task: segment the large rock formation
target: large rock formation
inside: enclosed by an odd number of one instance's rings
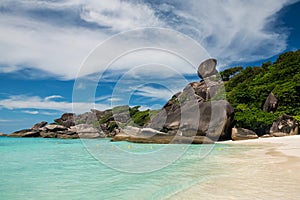
[[[267,112],[271,112],[273,113],[277,110],[278,104],[278,100],[272,92],[268,95],[268,96],[263,106],[263,111]]]
[[[118,127],[122,122],[126,122],[130,119],[129,116],[129,106],[120,106],[116,108],[116,112],[110,109],[105,111],[99,111],[94,109],[89,112],[84,113],[77,116],[73,113],[65,113],[59,118],[54,120],[56,123],[50,124],[44,121],[35,124],[29,129],[25,129],[12,133],[7,136],[12,137],[32,137],[55,138],[74,139],[81,138],[88,139],[108,137],[111,137],[120,132],[119,131]],[[116,118],[121,121],[116,121],[115,117]]]
[[[197,72],[202,81],[189,83],[182,91],[174,95],[154,117],[147,123],[150,119],[149,115],[149,111],[139,111],[137,107],[121,106],[103,111],[93,109],[89,112],[78,115],[71,113],[65,113],[60,118],[56,119],[54,124],[47,124],[47,122],[41,122],[35,125],[30,129],[18,131],[9,136],[24,137],[68,138],[88,138],[113,137],[112,141],[128,140],[126,141],[149,143],[195,143],[199,144],[206,143],[212,143],[212,140],[227,139],[231,139],[231,130],[233,125],[234,115],[234,111],[230,104],[223,98],[224,93],[224,89],[221,78],[217,73],[216,66],[217,61],[214,59],[209,59],[201,63]],[[140,126],[140,128],[127,126],[129,125]]]
[[[157,115],[155,115],[147,126],[148,127],[173,135],[178,134],[184,136],[206,136],[214,140],[223,139],[231,139],[231,129],[233,125],[234,115],[234,111],[230,104],[225,100],[212,100],[218,97],[222,97],[223,87],[221,79],[216,73],[216,59],[209,59],[200,64],[198,71],[198,76],[204,79],[199,82],[193,82],[187,85],[182,92],[175,94],[164,106]]]
[[[275,122],[274,121],[270,130],[270,135],[277,137],[285,136],[290,135],[296,135],[298,134],[299,124],[294,118],[288,115],[281,115]]]
[[[232,128],[232,134],[231,136],[232,140],[242,140],[253,139],[257,139],[258,137],[258,135],[254,132],[250,130],[243,128]]]

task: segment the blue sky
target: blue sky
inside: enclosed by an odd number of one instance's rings
[[[24,0],[20,1],[10,0],[2,0],[0,4],[0,77],[1,84],[0,93],[0,132],[9,133],[22,128],[29,128],[32,124],[44,120],[51,122],[65,112],[79,112],[88,111],[91,106],[101,110],[114,106],[126,104],[135,105],[141,105],[143,109],[151,108],[156,109],[163,105],[168,98],[174,93],[181,90],[189,81],[199,81],[194,65],[188,63],[166,51],[148,49],[132,53],[115,60],[110,67],[103,66],[99,64],[94,68],[85,68],[85,61],[89,61],[89,55],[100,46],[103,54],[97,54],[98,61],[105,60],[107,56],[129,46],[133,47],[145,44],[155,43],[162,47],[176,47],[184,56],[198,57],[193,61],[198,64],[206,57],[214,57],[218,59],[220,70],[237,65],[249,66],[258,65],[267,60],[274,60],[280,53],[300,48],[300,23],[299,18],[300,2],[293,0],[214,1],[200,0],[189,0],[185,1],[173,0],[160,1],[134,0],[123,1],[117,0],[104,1],[92,0],[42,0],[38,1]],[[159,37],[142,31],[131,35],[129,40],[123,39],[104,48],[105,41],[109,41],[114,35],[145,27],[157,27],[175,31],[172,37],[156,32]],[[197,43],[204,49],[200,52],[198,47],[188,43],[192,40]],[[183,34],[191,38],[185,40],[180,34]],[[179,40],[174,41],[173,36]]]

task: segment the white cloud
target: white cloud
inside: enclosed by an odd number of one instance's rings
[[[113,97],[110,95],[107,95],[103,96],[97,97],[93,100],[96,102],[103,102],[101,101],[110,102],[117,102],[123,100],[120,98]]]
[[[60,115],[58,114],[60,113],[52,112],[43,111],[39,113],[42,115],[46,115],[51,116]]]
[[[159,99],[166,100],[166,101],[170,99],[178,90],[172,90],[163,88],[162,90],[160,87],[160,89],[152,87],[144,87],[137,89],[136,94],[137,95],[139,95],[145,97]]]
[[[21,112],[23,112],[23,113],[35,115],[39,114],[39,111],[35,111],[25,110]]]
[[[122,100],[121,98],[110,98],[106,101],[111,102],[118,102]]]
[[[14,122],[15,120],[4,119],[0,119],[0,123],[7,122]]]
[[[95,99],[95,102],[103,101],[105,101],[110,98],[111,98],[111,95],[107,95],[103,96],[95,97],[94,101]]]
[[[98,23],[101,26],[109,27],[114,31],[122,31],[137,28],[135,27],[156,26],[162,26],[165,24],[157,18],[156,14],[155,16],[155,11],[146,4],[135,2],[115,0],[111,0],[109,1],[85,1],[82,11],[80,15],[82,19],[88,22]]]
[[[58,102],[50,100],[47,101],[40,97],[36,96],[31,96],[19,95],[17,96],[10,96],[9,98],[0,100],[0,107],[12,110],[15,109],[30,109],[53,110],[65,112],[69,112],[82,113],[88,111],[92,108],[94,108],[100,110],[104,110],[109,108],[110,106],[109,105],[101,104],[97,104],[85,102]],[[31,114],[35,114],[35,111],[24,111],[27,113]],[[42,113],[40,114],[46,114],[44,113],[46,112]]]
[[[283,31],[278,34],[269,23],[275,21],[279,10],[295,0],[269,0],[263,1],[259,0],[247,1],[209,1],[205,0],[167,1],[163,3],[154,2],[111,0],[113,1],[83,0],[48,1],[31,1],[27,0],[21,1],[5,0],[1,2],[3,8],[8,8],[16,12],[1,12],[0,17],[0,72],[7,73],[26,67],[44,70],[48,73],[56,75],[58,79],[74,79],[77,75],[81,63],[95,46],[115,33],[141,27],[157,26],[178,30],[191,36],[203,45],[211,55],[222,61],[222,66],[235,62],[252,61],[270,57],[285,50],[287,33]],[[125,47],[132,47],[154,43],[159,44],[163,47],[173,44],[176,49],[185,48],[183,40],[172,41],[165,37],[159,37],[152,41],[154,35],[137,35],[128,40],[117,41],[108,48],[102,58],[110,59],[110,53],[116,51],[122,53]],[[63,19],[52,22],[50,16],[48,20],[30,15],[33,10],[40,11],[44,9],[62,12],[71,13],[70,20]],[[105,70],[105,59],[95,66],[82,71],[81,76]],[[121,70],[129,70],[137,60],[146,58],[134,56],[122,65],[117,66]],[[192,47],[185,50],[194,57],[202,53]],[[174,66],[174,69],[181,69],[182,73],[192,73],[181,66]],[[199,62],[204,58],[200,55],[192,61]],[[167,57],[161,57],[156,62],[163,62]],[[79,25],[79,21],[91,24],[83,26]],[[168,16],[163,12],[169,12]]]
[[[185,22],[177,28],[185,32],[193,32],[194,37],[203,44],[210,54],[228,64],[232,62],[252,61],[270,57],[285,50],[287,33],[283,30],[279,30],[272,27],[270,23],[276,21],[278,11],[290,3],[296,2],[293,0],[269,0],[263,1],[259,0],[247,1],[209,1],[189,0],[181,4],[179,9],[174,10],[175,14]]]
[[[25,67],[29,67],[44,70],[48,73],[54,74],[59,78],[70,79],[75,78],[81,63],[91,50],[101,41],[107,37],[100,33],[80,28],[65,28],[48,24],[38,21],[31,20],[24,18],[12,16],[2,16],[0,19],[0,50],[1,54],[0,61],[3,65],[7,65],[7,67],[1,67],[1,72],[8,72]]]
[[[62,96],[58,95],[50,95],[52,96],[48,96],[43,99],[46,101],[48,101],[54,99],[59,99],[64,98]]]

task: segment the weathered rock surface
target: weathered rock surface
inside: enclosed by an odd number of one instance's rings
[[[155,129],[164,132],[168,133],[170,135],[180,134],[184,136],[206,136],[210,138],[215,140],[219,139],[227,139],[231,138],[231,129],[233,124],[234,116],[234,110],[228,102],[224,100],[204,102],[202,101],[199,102],[194,100],[187,103],[179,104],[178,98],[174,98],[169,101],[157,115],[152,119],[150,124],[147,127]]]
[[[219,72],[216,70],[217,60],[215,59],[209,59],[201,63],[199,67],[198,68],[198,76],[202,79],[209,77],[213,75],[215,75]]]
[[[272,133],[272,136],[275,137],[282,137],[290,135],[289,134],[282,132],[276,132]]]
[[[67,130],[67,127],[60,125],[52,124],[48,124],[50,125],[45,126],[46,130],[53,132],[58,131],[62,131]]]
[[[44,138],[57,138],[57,133],[55,132],[42,132],[44,131],[40,132],[40,136]]]
[[[105,135],[101,130],[97,129],[91,125],[85,124],[80,124],[72,127],[70,127],[69,131],[74,132],[78,134],[80,138],[84,138],[89,139],[96,138],[105,137]]]
[[[119,134],[115,136],[110,140],[114,142],[119,141],[125,141],[137,143],[146,143],[165,144],[210,144],[214,143],[212,140],[206,137],[202,136],[188,137],[181,136],[175,135],[177,136],[163,135],[154,135],[149,137],[142,135],[136,135],[136,136],[124,134]]]
[[[25,129],[17,131],[16,131],[12,133],[7,135],[9,137],[24,137],[22,136],[27,134],[25,133],[32,132],[32,129]]]
[[[75,119],[76,115],[73,113],[65,113],[59,118],[54,120],[56,123],[68,128],[75,125]]]
[[[8,134],[1,133],[0,132],[0,137],[8,136],[6,135]]]
[[[38,130],[46,126],[47,124],[47,122],[43,121],[38,123],[37,123],[33,125],[31,129],[34,130]]]
[[[269,134],[265,134],[259,137],[262,138],[268,138],[273,136]]]
[[[137,135],[141,133],[141,128],[130,126],[126,126],[125,128],[121,129],[121,134],[133,135]]]
[[[257,139],[258,137],[258,135],[253,131],[243,128],[232,128],[232,134],[231,136],[232,140],[242,140],[253,139]]]
[[[299,124],[294,118],[288,115],[281,115],[275,122],[274,121],[270,130],[270,135],[272,135],[278,137],[290,135],[296,135],[298,134]]]
[[[39,131],[33,131],[35,130],[31,131],[30,131],[23,134],[22,137],[40,137],[40,135]]]
[[[278,100],[272,92],[268,95],[268,96],[263,106],[263,111],[267,112],[271,112],[273,113],[277,110],[278,104]]]

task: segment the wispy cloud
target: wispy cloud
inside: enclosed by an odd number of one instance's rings
[[[115,0],[108,1],[94,1],[86,2],[83,6],[82,12],[80,14],[81,18],[85,21],[95,23],[101,26],[107,27],[114,31],[122,31],[137,28],[135,27],[159,26],[163,26],[164,22],[162,21],[156,16],[155,11],[151,7],[144,3],[139,2],[135,2]]]
[[[141,96],[151,98],[166,100],[169,100],[175,93],[179,91],[180,90],[173,90],[162,88],[146,87],[142,87],[137,90],[135,94]]]
[[[121,99],[123,98],[113,97],[110,95],[104,95],[106,96],[102,96],[95,98],[95,102],[109,102],[107,103],[112,102],[118,102],[123,100]]]
[[[0,123],[11,122],[13,122],[17,120],[4,119],[0,119]]]
[[[107,101],[110,97],[111,99],[111,95],[103,95],[105,96],[100,96],[95,98],[95,100],[94,98],[95,102],[98,102]]]
[[[46,100],[38,96],[32,96],[21,95],[17,96],[10,96],[9,98],[0,100],[0,107],[12,110],[15,109],[34,109],[49,110],[53,110],[65,112],[69,112],[82,113],[88,111],[92,108],[102,110],[106,109],[110,107],[108,104],[98,104],[83,102],[58,102],[51,100]],[[37,114],[40,112],[36,111],[30,111],[26,110],[28,111],[23,111],[23,112],[31,114]],[[41,112],[41,114],[50,114],[48,113],[44,111],[45,112]]]
[[[121,98],[110,98],[106,101],[111,102],[118,102],[122,100]]]
[[[24,110],[20,112],[22,112],[28,114],[36,115],[39,114],[39,111],[32,111],[28,110]]]
[[[295,0],[273,1],[269,0],[263,1],[259,0],[247,1],[208,1],[204,0],[172,1],[122,1],[118,0],[106,1],[91,0],[39,1],[29,1],[3,0],[0,5],[4,11],[0,13],[0,72],[8,73],[28,67],[45,71],[50,74],[54,74],[58,79],[74,79],[77,75],[79,69],[82,62],[94,47],[108,38],[113,34],[139,27],[161,27],[174,29],[190,36],[201,44],[212,56],[218,58],[224,65],[236,62],[254,61],[270,57],[284,50],[287,44],[287,32],[283,29],[277,30],[273,25],[276,20],[278,11]],[[120,68],[125,70],[131,69],[133,63],[124,63]],[[103,70],[104,66],[88,71],[84,75]],[[132,41],[117,44],[112,48],[117,49],[119,45],[131,45]],[[163,47],[168,38],[158,41]],[[47,18],[42,11],[47,11]],[[191,47],[190,52],[196,51]],[[107,48],[107,53],[112,50]],[[135,43],[141,43],[138,39]],[[157,61],[162,62],[164,58]]]
[[[58,95],[50,95],[52,96],[48,96],[43,99],[46,101],[48,101],[54,99],[59,99],[64,98],[62,96]]]
[[[61,113],[53,112],[41,111],[40,114],[42,115],[55,116],[60,114]]]
[[[273,1],[271,0],[263,1],[258,0],[248,1],[208,1],[190,0],[180,3],[179,9],[174,9],[174,13],[184,22],[177,28],[186,33],[191,32],[194,38],[201,42],[206,49],[214,56],[225,63],[259,60],[263,58],[267,58],[281,52],[286,48],[287,30],[273,26],[278,16],[278,12],[285,6],[297,1],[294,0]]]

